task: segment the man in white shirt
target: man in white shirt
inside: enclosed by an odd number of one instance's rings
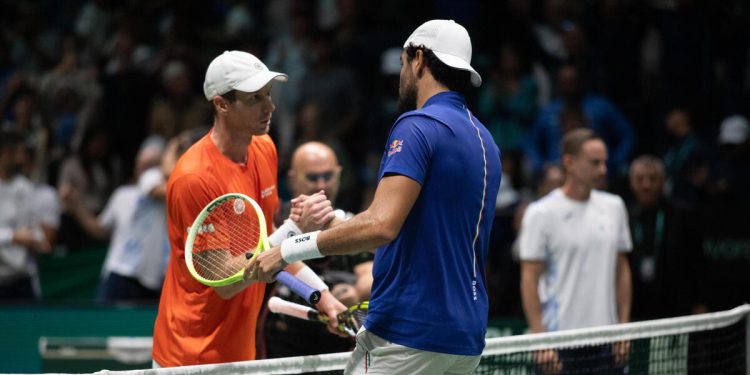
[[[21,134],[13,132],[3,131],[0,135],[0,300],[23,300],[32,299],[40,295],[36,261],[36,254],[49,252],[51,247],[38,223],[38,217],[35,212],[35,200],[34,185],[26,178],[17,171],[17,154],[24,151],[23,138]]]
[[[562,141],[562,162],[566,174],[564,185],[530,205],[525,214],[522,226],[520,252],[522,262],[521,287],[524,310],[531,331],[535,333],[622,323],[629,321],[631,297],[631,279],[627,256],[632,247],[625,205],[619,196],[594,189],[604,183],[607,173],[607,149],[601,138],[588,129],[580,128],[566,134]],[[540,353],[537,359],[550,369],[564,373],[589,369],[593,367],[619,367],[626,361],[629,344],[619,344],[612,347],[596,347],[585,353],[565,351]],[[581,360],[581,356],[592,357],[589,361]]]
[[[98,302],[108,303],[120,301],[156,301],[160,292],[167,262],[169,249],[167,237],[165,204],[163,200],[151,193],[165,183],[164,175],[159,167],[164,147],[163,139],[150,138],[145,141],[136,158],[136,172],[137,184],[124,185],[117,188],[113,193],[101,214],[96,216],[84,206],[74,190],[60,190],[65,207],[81,224],[88,233],[98,239],[109,239],[110,243],[102,271],[102,278],[97,297]]]

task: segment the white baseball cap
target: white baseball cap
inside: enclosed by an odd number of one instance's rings
[[[464,27],[452,20],[432,20],[424,23],[415,30],[408,38],[404,44],[404,48],[411,46],[417,47],[422,46],[433,51],[440,61],[451,67],[461,70],[465,70],[471,72],[471,82],[473,86],[478,87],[482,84],[482,78],[470,64],[472,55],[472,46],[470,37],[467,31]]]
[[[208,66],[203,87],[205,96],[207,100],[211,101],[214,96],[222,95],[232,90],[236,90],[246,92],[254,92],[259,90],[272,80],[286,82],[288,78],[286,74],[271,71],[256,57],[250,53],[239,51],[225,51],[224,53],[216,57]]]
[[[718,139],[720,144],[740,144],[745,142],[750,135],[750,125],[745,117],[738,115],[734,115],[728,117],[723,120],[720,126],[720,131]]]

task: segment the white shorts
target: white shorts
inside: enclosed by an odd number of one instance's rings
[[[414,349],[390,342],[378,336],[362,327],[356,337],[356,346],[345,368],[344,375],[366,374],[371,375],[396,375],[433,374],[456,375],[471,374],[480,362],[481,356],[471,356],[447,354]]]

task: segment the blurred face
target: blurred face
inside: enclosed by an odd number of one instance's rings
[[[237,130],[247,131],[254,135],[262,135],[268,132],[273,111],[275,110],[275,106],[271,97],[271,84],[267,83],[262,89],[252,93],[236,91],[236,100],[230,103],[225,101],[227,104],[226,118],[229,126]],[[222,97],[220,100],[224,101]]]
[[[399,87],[399,113],[403,113],[412,110],[416,109],[417,95],[416,79],[412,69],[411,64],[407,59],[407,55],[405,51],[401,55],[401,67]]]
[[[664,182],[663,172],[656,165],[641,163],[637,163],[631,167],[629,179],[630,183],[630,187],[638,203],[647,206],[655,204],[661,195]]]
[[[668,132],[672,135],[678,138],[682,138],[689,132],[690,128],[690,121],[688,115],[684,111],[676,110],[668,114],[666,119],[665,126]]]
[[[290,184],[290,189],[293,196],[301,194],[310,195],[319,191],[323,190],[328,198],[333,202],[335,201],[339,188],[341,167],[339,166],[335,156],[329,148],[325,147],[316,147],[312,146],[298,151],[293,158],[293,165],[289,172]]]
[[[605,185],[606,180],[607,168],[606,164],[608,156],[606,147],[602,140],[590,140],[584,143],[578,155],[564,155],[564,161],[569,178],[571,178],[576,182],[590,189],[598,188]]]

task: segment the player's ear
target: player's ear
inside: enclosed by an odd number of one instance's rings
[[[220,111],[224,112],[226,111],[228,107],[228,103],[221,96],[217,95],[213,97],[212,102],[217,113],[221,112]]]
[[[417,78],[421,78],[424,72],[425,64],[425,58],[424,51],[421,49],[417,49],[416,54],[413,60],[411,61],[415,62],[415,77]]]
[[[565,171],[569,171],[572,165],[573,161],[573,155],[569,154],[563,154],[562,157],[562,167],[563,165]]]

